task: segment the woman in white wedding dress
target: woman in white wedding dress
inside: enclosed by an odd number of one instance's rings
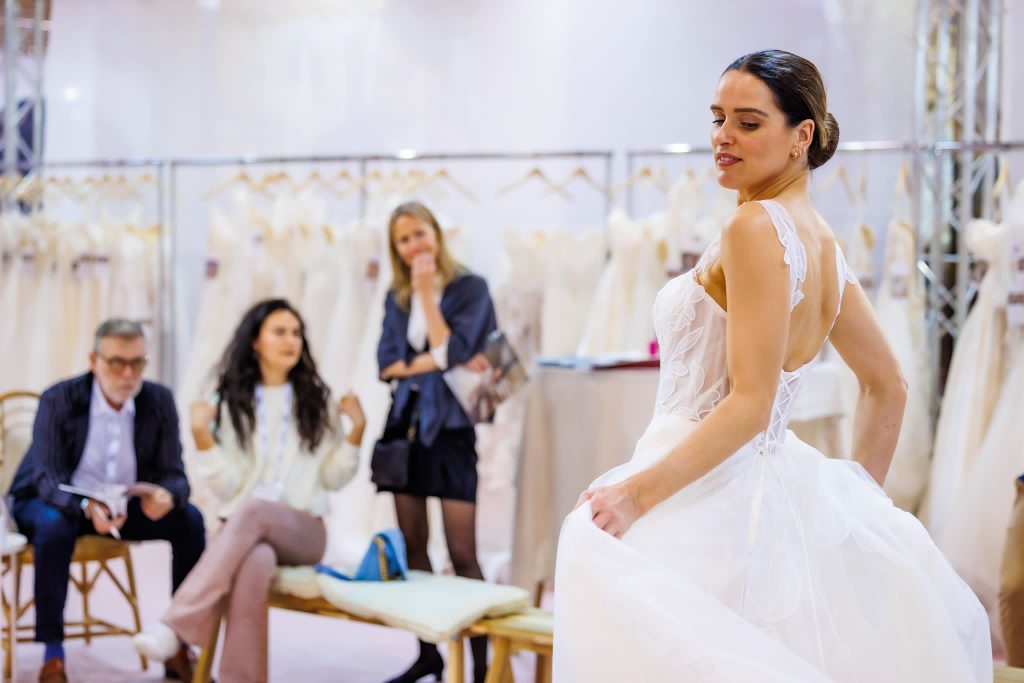
[[[559,542],[555,591],[555,680],[567,683],[627,681],[914,683],[992,681],[993,672],[987,616],[973,594],[948,564],[915,517],[896,508],[881,489],[899,434],[907,391],[897,363],[830,230],[809,201],[808,172],[826,162],[838,145],[838,125],[826,108],[825,90],[815,65],[790,53],[768,50],[737,59],[722,76],[714,99],[712,139],[721,185],[739,190],[741,206],[694,270],[667,283],[654,305],[654,320],[663,358],[654,416],[630,460],[599,478],[564,522]],[[830,460],[787,431],[789,412],[806,367],[828,337],[864,387],[857,410],[853,461]]]

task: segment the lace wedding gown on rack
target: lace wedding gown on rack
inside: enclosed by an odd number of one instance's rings
[[[646,357],[653,337],[653,327],[650,320],[649,312],[658,291],[665,280],[665,260],[661,254],[666,228],[666,216],[659,213],[637,221],[631,220],[624,212],[616,210],[608,218],[611,254],[600,277],[576,354],[581,357],[600,357],[604,355],[633,354]]]
[[[928,355],[921,350],[926,348],[925,294],[916,275],[916,253],[913,227],[903,220],[895,218],[889,222],[886,236],[885,269],[879,284],[875,308],[878,321],[901,366],[908,385],[908,394],[900,435],[885,483],[884,489],[898,507],[916,513],[929,477],[932,448],[932,433],[930,409],[933,392]]]
[[[314,345],[323,378],[337,395],[342,395],[351,389],[358,363],[367,359],[358,356],[363,331],[367,329],[367,319],[371,312],[370,305],[376,281],[368,275],[371,259],[378,256],[379,236],[374,234],[374,229],[359,222],[353,222],[334,233],[336,259],[334,269],[324,274],[330,276],[332,304],[326,319],[329,323],[325,342],[321,349]],[[380,303],[374,299],[373,305]]]
[[[988,265],[979,287],[978,296],[959,334],[948,372],[945,395],[937,424],[930,480],[920,515],[941,548],[950,553],[944,541],[944,531],[957,512],[954,506],[965,476],[975,459],[998,404],[998,397],[1006,375],[1005,370],[1007,331],[1005,307],[1012,270],[1010,228],[1008,224],[976,219],[967,225],[965,243],[971,254]]]
[[[366,544],[376,531],[395,524],[391,495],[377,495],[376,487],[370,480],[370,462],[375,441],[383,431],[390,404],[390,386],[379,379],[376,352],[381,333],[385,300],[392,283],[388,230],[388,214],[401,201],[387,196],[372,196],[366,224],[358,227],[369,239],[364,254],[377,264],[377,271],[370,285],[365,311],[361,318],[361,328],[352,328],[351,332],[359,337],[352,349],[354,356],[349,369],[349,385],[332,387],[339,395],[350,388],[360,399],[366,418],[365,436],[360,451],[359,468],[352,482],[330,495],[331,510],[327,519],[328,541],[324,562],[346,565],[356,565],[365,551]],[[365,262],[358,266],[364,274],[368,266]]]
[[[601,231],[592,230],[579,235],[571,235],[563,230],[554,230],[547,235],[544,245],[544,293],[541,310],[540,355],[564,357],[574,355],[581,341],[605,262],[604,253],[604,236]]]
[[[109,298],[111,279],[110,251],[112,246],[113,227],[107,219],[101,218],[89,221],[80,228],[85,251],[80,254],[74,271],[77,277],[76,286],[79,298],[76,307],[79,313],[79,327],[75,336],[70,357],[74,368],[83,369],[94,344],[93,336],[97,327],[109,316]]]
[[[59,296],[62,283],[57,257],[58,242],[56,238],[55,225],[36,216],[30,219],[31,238],[33,259],[25,265],[30,265],[30,272],[23,272],[25,278],[22,303],[23,307],[16,325],[23,347],[23,361],[14,365],[23,375],[17,386],[40,392],[59,378],[54,372],[60,359],[60,342],[65,336],[52,312],[64,310],[59,306]]]
[[[250,256],[237,224],[216,207],[210,207],[204,279],[199,309],[194,329],[194,340],[188,356],[189,360],[178,391],[179,409],[182,415],[187,415],[191,403],[198,400],[209,400],[216,384],[216,367],[250,299],[249,282],[247,271]],[[192,443],[190,435],[185,443]]]
[[[0,227],[4,234],[3,274],[1,302],[5,325],[0,326],[0,346],[10,354],[23,358],[29,354],[31,341],[27,335],[30,330],[33,311],[38,309],[35,296],[41,240],[26,216],[15,212],[6,212],[0,219]],[[0,393],[27,388],[23,363],[6,363],[0,369]]]
[[[708,473],[647,513],[619,540],[593,525],[589,502],[567,516],[561,532],[556,569],[554,674],[561,683],[631,681],[896,683],[947,681],[966,683],[993,680],[987,616],[970,589],[958,578],[915,517],[896,508],[858,463],[830,459],[798,440],[787,428],[792,401],[800,389],[805,368],[781,372],[769,428]],[[663,359],[654,416],[629,462],[601,476],[594,485],[614,484],[652,465],[685,438],[727,393],[726,315],[690,272],[671,280],[659,293],[653,313]],[[763,201],[783,244],[790,269],[793,308],[799,304],[807,268],[806,253],[788,213],[777,202]],[[841,294],[847,271],[840,249],[836,248]],[[720,245],[713,242],[700,264],[716,256]]]
[[[961,485],[937,539],[950,560],[992,614],[996,614],[999,588],[1000,566],[1015,495],[1014,480],[1024,472],[1024,425],[1021,408],[1024,403],[1024,325],[1015,325],[1005,303],[1011,287],[1018,277],[1024,279],[1024,189],[1023,182],[1018,189],[1005,221],[1008,232],[1006,249],[1001,256],[1003,264],[993,263],[991,268],[1004,273],[1007,285],[1002,298],[1006,315],[1004,377],[986,433],[964,472]]]

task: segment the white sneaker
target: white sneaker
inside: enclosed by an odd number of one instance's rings
[[[181,644],[175,632],[164,622],[155,622],[131,638],[137,651],[148,659],[159,661],[166,661],[178,653]]]

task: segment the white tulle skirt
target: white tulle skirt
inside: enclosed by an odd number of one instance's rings
[[[749,445],[638,520],[620,541],[593,525],[588,503],[567,516],[560,537],[556,569],[554,680],[567,683],[611,681],[698,681],[702,683],[764,681],[899,683],[943,681],[970,683],[993,680],[988,617],[973,593],[951,568],[915,517],[895,507],[859,464],[827,458],[789,433],[777,455],[763,456]],[[679,442],[697,424],[672,416],[658,416],[638,443],[633,460],[601,477],[594,485],[615,483],[649,466]]]

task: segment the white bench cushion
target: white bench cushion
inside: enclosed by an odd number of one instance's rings
[[[277,569],[272,580],[271,589],[275,592],[306,599],[313,599],[321,597],[322,593],[317,578],[317,574],[313,566],[284,566]]]
[[[407,581],[377,582],[347,582],[322,574],[317,578],[323,597],[343,611],[364,618],[377,620],[387,625],[412,632],[425,641],[439,643],[452,637],[483,617],[497,617],[522,611],[529,606],[529,592],[522,588],[495,584],[473,579],[411,571]]]

